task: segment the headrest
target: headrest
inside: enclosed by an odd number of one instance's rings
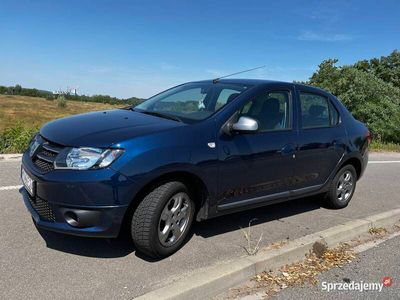
[[[235,99],[240,93],[234,93],[230,95],[227,100],[227,103],[229,103]]]
[[[325,111],[326,109],[326,107],[319,105],[312,105],[309,109],[309,115],[315,117],[321,116]]]
[[[280,101],[276,98],[267,98],[263,107],[263,110],[267,109],[268,111],[277,112],[279,111],[280,105]]]

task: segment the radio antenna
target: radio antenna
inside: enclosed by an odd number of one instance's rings
[[[257,67],[251,69],[245,70],[238,72],[227,75],[217,78],[213,80],[213,83],[217,83],[220,79],[226,78],[234,75],[241,74],[247,72],[249,72],[255,70],[260,69],[265,67],[265,65]]]

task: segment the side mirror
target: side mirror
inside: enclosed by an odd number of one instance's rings
[[[246,133],[253,133],[258,131],[258,122],[255,120],[249,117],[241,116],[237,122],[232,125],[232,130],[234,131]]]

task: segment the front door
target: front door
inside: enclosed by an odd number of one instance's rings
[[[287,89],[265,90],[247,102],[233,117],[236,121],[241,115],[257,120],[259,129],[256,133],[239,133],[235,132],[221,133],[218,143],[220,171],[218,205],[218,210],[233,209],[242,206],[261,205],[269,201],[288,196],[290,180],[294,173],[292,162],[295,149],[296,132],[293,128],[293,90]]]

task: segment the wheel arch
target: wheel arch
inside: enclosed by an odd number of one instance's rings
[[[209,191],[206,185],[202,179],[197,175],[191,172],[185,171],[170,171],[172,172],[165,173],[154,178],[153,178],[148,182],[134,195],[132,200],[125,214],[122,226],[122,228],[126,228],[126,226],[130,221],[132,217],[133,213],[141,201],[147,194],[155,188],[165,183],[173,181],[179,181],[183,183],[187,186],[190,191],[192,196],[195,203],[196,211],[196,220],[200,221],[207,218],[208,212],[208,205]]]
[[[362,173],[362,163],[360,159],[354,156],[352,157],[350,157],[343,161],[339,168],[338,167],[338,171],[342,168],[347,165],[351,165],[355,168],[357,177],[357,180],[361,177]]]

